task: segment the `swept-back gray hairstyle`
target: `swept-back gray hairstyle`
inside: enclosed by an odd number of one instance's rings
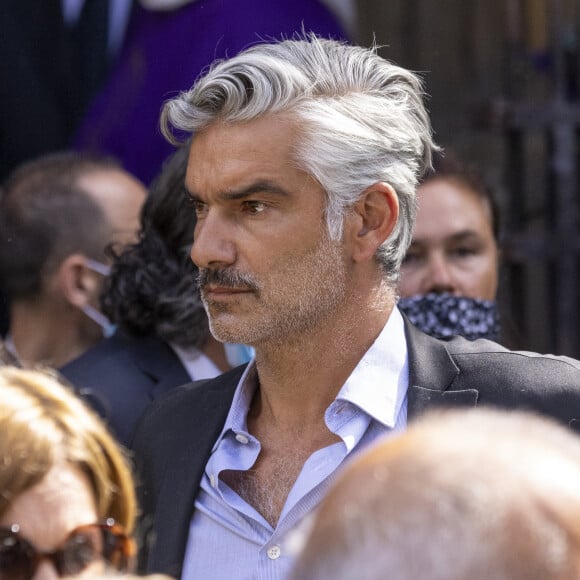
[[[251,121],[267,114],[283,112],[292,114],[301,128],[301,139],[295,151],[297,165],[318,180],[327,193],[326,216],[330,237],[340,240],[345,211],[355,203],[365,189],[377,182],[388,182],[399,196],[400,218],[392,233],[378,250],[377,258],[390,282],[398,280],[400,265],[410,242],[416,209],[415,191],[418,180],[430,166],[432,151],[437,148],[433,141],[429,118],[423,102],[423,86],[418,76],[379,57],[374,47],[370,49],[319,38],[311,34],[303,38],[252,46],[232,59],[216,62],[192,88],[165,104],[161,117],[161,127],[165,136],[174,144],[177,140],[175,131],[191,133],[204,129],[217,120],[230,123]]]

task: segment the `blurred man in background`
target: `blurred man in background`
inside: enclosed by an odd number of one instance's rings
[[[22,365],[44,364],[57,367],[76,357],[102,339],[110,329],[107,321],[98,308],[99,297],[108,268],[105,250],[109,244],[125,244],[135,240],[140,209],[147,193],[142,184],[111,160],[64,152],[47,155],[22,165],[11,174],[3,185],[0,201],[0,280],[10,305],[10,328],[4,345]]]

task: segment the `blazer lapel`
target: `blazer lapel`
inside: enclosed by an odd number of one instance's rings
[[[409,368],[408,408],[407,415],[409,421],[428,409],[455,406],[461,406],[472,407],[476,406],[479,393],[477,389],[453,389],[452,384],[460,375],[459,369],[451,357],[446,347],[445,342],[429,336],[416,328],[405,317],[405,329],[408,348]]]
[[[181,362],[169,345],[153,334],[134,343],[132,355],[136,365],[147,375],[151,378],[153,383],[149,392],[152,400],[156,399],[163,394],[176,386],[191,383],[191,378]]]
[[[195,416],[205,418],[200,421],[191,420],[191,410],[185,408],[178,411],[173,427],[168,434],[171,440],[166,441],[167,457],[157,502],[155,518],[153,522],[154,544],[150,549],[148,571],[161,571],[176,578],[180,578],[191,518],[193,514],[195,501],[204,469],[214,444],[220,434],[229,410],[234,392],[245,366],[236,369],[211,381],[202,381],[197,387],[198,395],[195,399]]]

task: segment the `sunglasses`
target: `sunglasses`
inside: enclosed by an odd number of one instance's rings
[[[41,561],[47,558],[51,561],[60,577],[79,574],[93,564],[101,564],[122,572],[128,571],[135,552],[135,543],[124,532],[121,526],[116,524],[113,519],[108,519],[103,523],[90,524],[75,528],[67,537],[61,546],[50,552],[40,552],[27,540],[19,534],[20,528],[17,524],[7,527],[0,527],[0,580],[32,580]]]

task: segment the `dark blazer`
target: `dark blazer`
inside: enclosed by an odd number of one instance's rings
[[[133,443],[141,486],[139,491],[142,510],[144,514],[143,527],[148,526],[152,531],[147,562],[148,572],[161,572],[179,578],[196,496],[204,469],[214,444],[222,429],[236,387],[244,367],[240,367],[215,379],[182,386],[148,409],[139,424]],[[437,407],[491,405],[509,409],[529,409],[551,416],[563,423],[573,425],[580,416],[580,362],[570,359],[512,352],[495,343],[484,340],[470,342],[460,337],[447,342],[427,336],[406,321],[406,329],[409,363],[408,420],[412,420],[423,411]]]
[[[60,369],[61,374],[74,386],[76,390],[108,423],[120,442],[127,445],[138,419],[151,402],[175,387],[190,382],[191,378],[175,353],[166,342],[154,335],[131,337],[118,331],[111,337],[103,341]]]

